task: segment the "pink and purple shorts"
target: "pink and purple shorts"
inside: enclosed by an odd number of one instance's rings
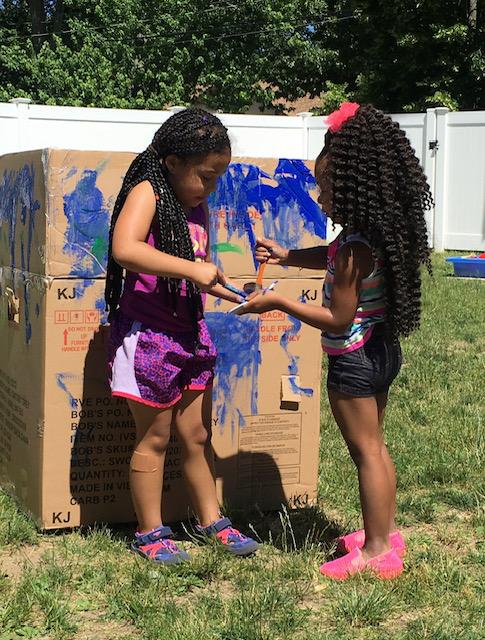
[[[193,332],[164,332],[152,329],[123,315],[119,310],[111,325],[108,352],[112,396],[120,396],[157,408],[166,408],[176,404],[185,390],[203,390],[212,385],[216,358],[217,353],[204,320],[199,320],[199,344],[195,348]]]

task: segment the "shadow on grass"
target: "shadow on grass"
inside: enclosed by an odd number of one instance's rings
[[[310,546],[317,546],[327,551],[331,548],[336,538],[343,533],[341,526],[336,522],[327,518],[324,513],[316,507],[310,506],[292,510],[283,505],[279,511],[262,511],[257,508],[248,511],[236,510],[226,510],[226,515],[231,518],[234,527],[263,543],[271,545],[284,552],[305,550]],[[69,529],[50,530],[44,534],[50,536],[68,535],[74,531],[83,537],[88,537],[95,532],[105,532],[113,540],[129,543],[134,536],[135,527],[134,523],[117,523],[92,525]],[[196,520],[191,519],[171,524],[176,540],[195,542],[197,538],[197,533],[195,528]]]

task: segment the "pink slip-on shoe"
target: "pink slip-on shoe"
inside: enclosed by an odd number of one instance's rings
[[[347,553],[357,548],[363,548],[365,541],[365,532],[363,528],[343,536],[339,537],[337,543],[337,551],[341,553]],[[393,548],[402,559],[406,552],[406,545],[402,534],[398,531],[394,531],[389,536],[389,542]]]
[[[320,572],[327,577],[337,580],[344,580],[351,576],[366,570],[372,571],[379,579],[392,579],[398,577],[402,572],[404,567],[402,560],[394,549],[392,549],[380,555],[366,560],[363,556],[360,548],[356,548],[349,553],[339,558],[325,563],[320,566]]]

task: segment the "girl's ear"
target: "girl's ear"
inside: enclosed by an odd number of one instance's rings
[[[176,174],[182,162],[181,158],[173,154],[169,154],[163,161],[163,165],[166,167],[170,174]]]

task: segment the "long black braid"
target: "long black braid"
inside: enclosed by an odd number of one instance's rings
[[[112,242],[115,225],[129,193],[137,184],[146,180],[150,182],[156,198],[156,217],[158,221],[158,228],[157,248],[162,252],[189,260],[194,261],[195,257],[186,215],[167,178],[161,162],[168,156],[173,154],[184,159],[192,157],[203,156],[213,151],[220,152],[230,148],[230,143],[226,129],[218,118],[202,109],[190,108],[179,112],[168,118],[155,134],[151,145],[134,159],[127,172],[115,204],[111,220],[105,296],[108,312],[108,320],[112,321],[120,299],[123,286],[124,270],[112,257]],[[187,299],[195,330],[202,306],[201,293],[197,286],[187,280],[186,285]],[[181,287],[181,280],[167,277],[159,277],[159,285],[168,291],[175,312]]]
[[[389,328],[395,338],[408,335],[420,325],[421,301],[421,265],[425,264],[431,274],[430,252],[424,214],[433,204],[426,178],[417,158],[407,138],[397,123],[370,105],[360,106],[354,117],[345,122],[339,131],[327,133],[324,151],[329,153],[329,170],[333,184],[332,205],[332,218],[343,227],[344,236],[347,232],[360,232],[370,241],[371,245],[382,252],[386,268],[386,272]]]

